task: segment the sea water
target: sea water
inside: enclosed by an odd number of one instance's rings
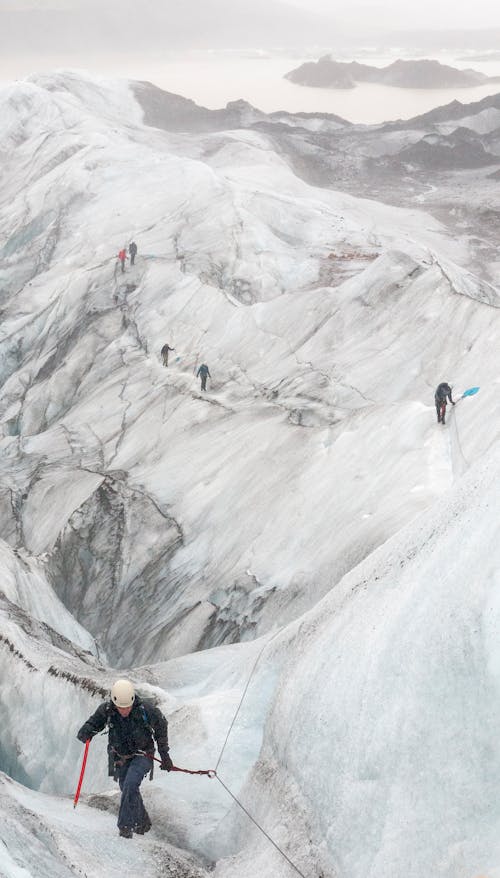
[[[214,50],[190,52],[151,57],[117,55],[104,57],[80,56],[25,57],[0,61],[0,81],[23,78],[31,73],[63,68],[84,69],[91,73],[150,81],[161,88],[194,100],[198,104],[212,109],[224,107],[229,101],[243,99],[264,112],[277,111],[334,113],[354,123],[378,123],[389,120],[410,118],[455,100],[470,103],[500,92],[500,82],[468,88],[424,89],[399,88],[366,83],[351,89],[324,89],[297,85],[285,79],[283,75],[307,60],[316,60],[321,53],[299,52],[294,54],[277,51],[259,51],[247,52]],[[437,59],[459,68],[471,67],[490,76],[500,75],[500,61],[467,62],[447,55]],[[348,58],[377,66],[384,66],[399,57],[396,49],[390,53]]]

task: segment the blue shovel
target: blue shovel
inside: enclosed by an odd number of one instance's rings
[[[480,389],[479,387],[473,387],[464,391],[461,397],[462,398],[475,395]]]

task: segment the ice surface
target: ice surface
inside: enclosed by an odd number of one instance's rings
[[[181,767],[213,768],[308,878],[467,878],[500,876],[497,733],[500,662],[498,580],[498,290],[475,275],[466,238],[457,239],[432,215],[311,186],[296,176],[270,134],[257,130],[198,135],[171,134],[146,126],[129,85],[57,72],[0,91],[1,218],[4,238],[0,252],[1,326],[0,551],[0,739],[1,875],[18,876],[126,874],[200,876],[214,864],[217,878],[277,877],[292,871],[215,780],[159,772],[144,792],[155,825],[150,837],[128,843],[115,834],[116,787],[106,774],[105,737],[92,742],[81,807],[71,808],[82,750],[75,731],[105,696],[118,670],[129,675],[169,717],[172,756]],[[435,425],[433,390],[442,379],[452,382],[456,399],[467,386],[481,385],[481,393],[449,410],[446,428]],[[135,237],[140,248],[136,265],[120,272],[115,254]],[[496,118],[489,112],[467,122],[475,130],[491,130]],[[206,361],[213,377],[203,394],[194,373]],[[175,349],[166,370],[158,353],[166,340]]]

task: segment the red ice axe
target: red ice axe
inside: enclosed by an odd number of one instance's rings
[[[85,771],[88,753],[91,738],[85,742],[85,748],[82,761],[82,765],[78,784],[76,792],[74,798],[74,808],[76,808],[79,798]]]

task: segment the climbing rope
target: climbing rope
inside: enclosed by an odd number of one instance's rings
[[[214,770],[210,777],[215,777],[228,794],[260,831],[289,864],[301,878],[306,878],[300,870],[272,838],[269,834],[250,813],[247,809],[231,791],[218,774],[217,771],[221,761],[230,736],[244,701],[258,664],[265,650],[275,637],[280,633],[281,629],[278,629],[270,639],[265,642],[257,655],[252,667],[247,681],[229,727]]]
[[[221,761],[229,738],[245,698],[256,668],[264,651],[281,630],[282,629],[278,629],[271,638],[264,643],[256,658],[245,686],[238,705],[228,730],[215,767],[217,769]]]
[[[193,770],[172,766],[171,771],[186,773],[192,775],[203,775],[207,776],[211,779],[216,778],[228,794],[254,824],[262,833],[274,847],[302,878],[307,878],[304,874],[293,862],[290,858],[279,846],[239,800],[231,791],[218,774],[216,770]],[[155,757],[151,757],[156,761],[161,763],[162,760]]]
[[[228,787],[218,774],[217,770],[223,755],[229,738],[245,698],[252,679],[259,661],[264,651],[271,642],[282,629],[278,629],[271,638],[264,643],[257,656],[254,662],[247,681],[227,733],[217,761],[215,769],[205,770],[195,770],[185,769],[175,766],[170,770],[195,775],[203,775],[207,776],[211,779],[216,778],[227,793],[252,822],[301,878],[307,878],[304,874],[253,816]],[[153,757],[155,761],[162,762],[157,757]]]
[[[279,846],[243,805],[222,780],[215,771],[214,775],[225,790],[234,801],[261,832],[296,872],[302,878],[307,878],[304,874],[294,863],[289,857]]]
[[[451,425],[452,425],[455,438],[455,443],[461,458],[466,467],[470,467],[470,464],[465,455],[463,451],[460,439],[457,416],[455,407],[453,408],[451,414],[455,415],[454,416]],[[458,403],[462,397],[456,402]]]

